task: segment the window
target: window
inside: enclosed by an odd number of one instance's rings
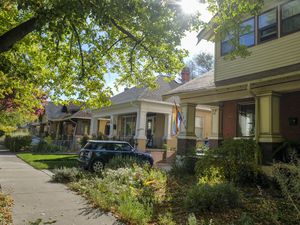
[[[234,45],[232,43],[233,36],[232,34],[228,34],[221,43],[221,56],[223,56],[230,53],[234,50]]]
[[[295,32],[300,30],[300,1],[298,0],[293,0],[295,1],[291,1],[281,6],[281,34],[284,35]]]
[[[255,104],[251,104],[247,103],[249,104],[239,104],[238,107],[238,136],[241,137],[247,137],[254,136],[255,132]]]
[[[122,122],[121,133],[123,136],[124,137],[130,137],[135,135],[136,121],[136,116],[134,115],[130,116],[126,116],[122,117]]]
[[[240,27],[239,44],[242,45],[249,47],[255,45],[255,21],[254,17],[250,19],[243,22]]]
[[[277,38],[278,31],[277,20],[277,8],[270,10],[262,14],[258,17],[258,40],[259,42],[263,42]]]
[[[197,138],[204,138],[204,118],[200,116],[198,117],[199,116],[195,117],[195,134]]]

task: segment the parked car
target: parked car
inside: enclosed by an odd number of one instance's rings
[[[151,155],[147,153],[143,153],[138,151],[134,148],[127,142],[119,141],[109,141],[89,140],[88,142],[79,153],[79,157],[78,160],[81,166],[86,169],[97,172],[101,171],[104,168],[105,164],[109,162],[112,158],[116,156],[127,157],[133,157],[146,162],[153,166],[153,159]]]

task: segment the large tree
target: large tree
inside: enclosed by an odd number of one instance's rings
[[[199,29],[200,20],[195,16],[182,15],[179,5],[180,0],[1,0],[0,5],[0,100],[13,99],[16,108],[26,114],[35,111],[35,107],[41,107],[40,96],[45,93],[55,100],[74,99],[80,102],[84,101],[88,107],[97,107],[107,104],[112,90],[105,85],[104,74],[119,73],[117,84],[130,85],[147,85],[151,87],[155,86],[155,74],[160,73],[174,75],[180,71],[186,52],[178,48],[181,39],[187,30]],[[216,15],[213,20],[213,28],[216,33],[223,34],[230,30],[235,30],[242,15],[249,13],[256,13],[259,9],[263,0],[208,0],[210,11]],[[244,52],[241,46],[238,52]],[[7,115],[12,111],[5,111]]]
[[[54,100],[63,100],[68,99],[73,101],[85,102],[88,107],[99,107],[108,103],[112,90],[105,84],[104,74],[119,73],[117,84],[128,85],[147,85],[151,87],[155,86],[155,74],[160,73],[174,75],[181,69],[183,60],[187,52],[178,48],[181,39],[187,31],[197,27],[199,23],[194,17],[183,15],[175,1],[171,2],[160,0],[44,0],[1,0],[0,5],[0,102],[4,108],[3,103],[8,99],[13,102],[15,111],[21,109],[27,113],[34,112],[35,108],[41,106],[40,100],[41,93],[45,93]],[[11,110],[4,110],[0,108],[4,113],[13,115]]]

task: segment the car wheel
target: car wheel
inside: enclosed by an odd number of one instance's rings
[[[104,163],[103,162],[99,160],[95,160],[92,164],[91,168],[92,170],[93,171],[97,173],[97,172],[101,172],[102,171],[104,167]]]

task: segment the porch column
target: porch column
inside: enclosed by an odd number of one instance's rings
[[[211,135],[209,138],[209,143],[210,147],[217,147],[223,139],[223,117],[223,108],[222,104],[217,105],[219,106],[211,106],[211,111],[212,117],[211,122],[211,126],[212,132],[211,130]]]
[[[147,139],[146,134],[146,118],[147,112],[142,110],[139,110],[137,113],[136,124],[136,128],[135,137],[134,137],[136,141],[137,147],[140,150],[145,151],[146,149],[146,143]]]
[[[109,134],[108,138],[111,139],[113,139],[114,135],[114,115],[111,115],[110,118],[110,127]]]
[[[177,149],[177,154],[180,155],[187,155],[188,153],[193,151],[196,147],[195,123],[195,121],[196,104],[187,103],[183,103],[180,105],[182,113],[181,116],[182,116],[182,120],[180,126],[180,131],[178,136]]]
[[[165,119],[164,126],[164,136],[163,138],[166,144],[170,147],[169,145],[171,144],[169,143],[171,140],[171,128],[172,118],[172,114],[165,114],[165,116],[164,121]]]
[[[90,123],[90,135],[93,136],[97,137],[98,135],[98,118],[94,117],[92,117]]]
[[[280,94],[273,92],[267,92],[269,93],[260,94],[256,96],[256,106],[257,118],[256,116],[257,132],[256,137],[262,148],[263,149],[262,154],[264,162],[272,162],[272,155],[273,151],[283,140],[280,131]]]

